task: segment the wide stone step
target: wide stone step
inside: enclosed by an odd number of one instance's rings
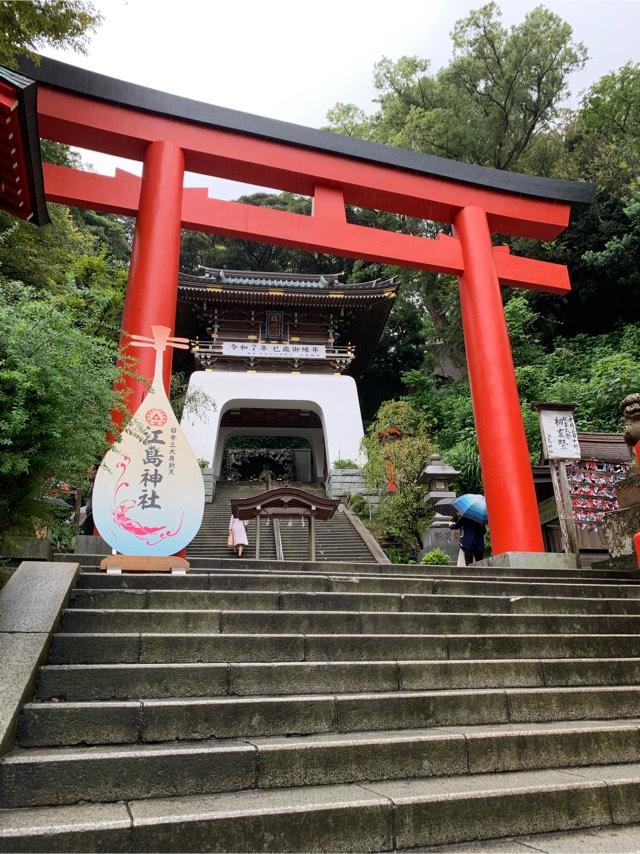
[[[596,659],[440,661],[300,662],[291,663],[143,664],[48,665],[39,670],[35,699],[48,701],[53,699],[73,701],[192,697],[270,695],[337,693],[396,691],[523,687],[633,685],[640,683],[640,658],[632,659]]]
[[[600,614],[520,614],[397,612],[301,611],[232,611],[153,609],[66,609],[62,616],[61,630],[68,633],[91,632],[153,632],[170,634],[189,632],[210,633],[218,631],[225,634],[250,633],[357,634],[528,634],[551,633],[629,634],[640,631],[640,615]]]
[[[632,762],[640,762],[640,730],[636,722],[621,721],[586,721],[573,724],[506,724],[489,727],[462,727],[318,735],[191,743],[18,750],[0,762],[0,807],[7,808],[70,804],[82,801],[100,802],[204,794],[255,788],[264,789],[456,775]]]
[[[225,662],[259,662],[409,660],[537,658],[543,659],[606,658],[640,658],[640,636],[636,634],[604,635],[593,634],[483,635],[318,634],[229,634],[87,633],[61,633],[53,636],[49,659],[50,664]]]
[[[133,800],[125,804],[84,805],[6,811],[0,818],[0,848],[5,851],[64,851],[113,850],[178,852],[197,851],[386,851],[496,837],[597,827],[640,821],[640,766],[634,764],[492,774],[478,774],[422,779],[269,790],[254,790],[205,796]]]
[[[288,573],[295,572],[343,574],[378,574],[405,577],[417,576],[428,578],[509,579],[538,579],[550,582],[595,583],[638,584],[640,578],[628,570],[608,569],[558,569],[523,567],[496,567],[475,565],[471,567],[414,565],[408,564],[351,563],[347,561],[325,562],[261,560],[257,562],[247,558],[230,557],[213,562],[203,558],[193,558],[192,572],[269,572]],[[72,559],[80,563],[84,568],[97,567],[103,558],[99,555],[57,554],[55,560]]]
[[[78,587],[87,589],[188,590],[233,590],[323,592],[350,592],[416,594],[511,596],[515,597],[524,595],[599,598],[619,598],[640,599],[640,584],[576,583],[551,583],[543,581],[485,580],[473,578],[440,579],[353,573],[337,575],[325,575],[309,572],[267,573],[263,571],[213,572],[192,572],[185,576],[152,573],[115,575],[82,571],[78,580]]]
[[[394,611],[443,613],[452,612],[488,613],[569,614],[613,614],[640,615],[640,600],[624,598],[611,599],[578,597],[512,596],[451,595],[433,594],[358,592],[331,593],[327,592],[287,592],[251,590],[167,590],[85,589],[79,588],[72,591],[69,607],[84,609],[181,609],[185,610],[206,609],[214,610],[351,611]]]
[[[640,707],[640,687],[635,686],[582,688],[482,689],[467,691],[409,691],[336,695],[292,695],[285,697],[222,697],[199,699],[151,699],[138,702],[99,702],[29,703],[23,709],[18,726],[17,743],[23,747],[130,743],[227,738],[393,729],[397,730],[441,726],[563,721],[594,719],[636,718]]]
[[[593,854],[599,852],[610,854],[633,854],[640,849],[640,824],[628,824],[621,826],[610,825],[605,827],[588,828],[561,832],[526,834],[521,836],[496,839],[433,847],[424,850],[436,851],[463,854],[486,854],[491,851],[518,854],[527,854],[527,850],[549,854],[560,852],[572,852],[572,854]]]

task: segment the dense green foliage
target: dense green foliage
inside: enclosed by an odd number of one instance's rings
[[[33,290],[18,283],[3,283],[0,310],[0,474],[2,485],[0,492],[0,531],[29,528],[35,518],[46,519],[49,506],[40,501],[45,490],[54,490],[62,482],[75,485],[85,482],[89,468],[104,449],[105,433],[110,424],[109,411],[118,402],[111,388],[116,375],[114,346],[76,325],[68,310],[52,301],[39,299]]]
[[[49,205],[51,224],[40,229],[0,213],[0,483],[0,537],[7,532],[29,531],[49,520],[52,507],[41,499],[55,492],[61,483],[75,488],[86,485],[89,467],[104,454],[106,430],[111,426],[110,411],[122,404],[111,388],[118,373],[116,358],[129,243],[128,224],[119,218],[71,210],[63,206]],[[47,145],[46,154],[67,163],[71,155],[63,146]]]
[[[71,48],[85,53],[88,43],[88,34],[97,27],[101,20],[92,4],[82,0],[3,0],[0,4],[0,64],[14,66],[18,56],[22,54],[32,55],[35,51],[45,45],[61,48]]]
[[[530,404],[535,401],[545,400],[577,403],[576,422],[579,429],[617,432],[620,428],[618,406],[623,397],[640,387],[640,322],[621,326],[617,331],[595,335],[582,334],[571,338],[558,337],[549,351],[543,350],[526,332],[530,325],[534,326],[539,319],[523,295],[518,295],[507,304],[507,316],[512,339],[523,415],[533,462],[538,462],[540,454],[540,435],[537,415]],[[475,492],[482,491],[481,479],[468,379],[440,385],[425,371],[411,371],[404,375],[407,404],[430,425],[430,430],[446,460],[462,472],[458,486],[463,491]]]

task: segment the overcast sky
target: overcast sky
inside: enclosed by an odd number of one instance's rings
[[[105,19],[93,37],[86,57],[69,51],[43,50],[48,55],[107,75],[209,103],[318,128],[326,123],[326,112],[338,101],[353,102],[367,111],[374,108],[373,66],[383,55],[395,60],[405,54],[430,59],[432,71],[447,63],[451,56],[450,33],[456,20],[482,5],[482,0],[326,0],[320,3],[285,0],[98,0],[94,3]],[[640,62],[640,0],[547,0],[544,4],[572,24],[575,38],[586,43],[590,58],[584,71],[575,75],[571,85],[576,97],[598,78],[628,61]],[[246,190],[245,185],[188,175],[188,185],[208,185],[210,194],[233,199]],[[501,0],[504,24],[517,24],[537,3],[532,0]],[[117,159],[88,153],[84,157],[99,171],[111,175]],[[118,160],[119,165],[139,173],[138,165]]]

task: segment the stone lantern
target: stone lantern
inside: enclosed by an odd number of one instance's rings
[[[423,548],[419,555],[419,559],[427,552],[437,548],[442,549],[455,561],[459,551],[459,533],[450,530],[451,516],[442,514],[438,509],[438,505],[449,504],[456,498],[456,494],[451,488],[451,482],[459,476],[460,472],[442,461],[441,455],[433,454],[418,479],[419,484],[428,485],[429,491],[424,501],[434,509],[435,513],[430,525],[422,534],[422,540]]]

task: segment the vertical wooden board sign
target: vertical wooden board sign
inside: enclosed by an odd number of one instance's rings
[[[204,484],[199,464],[178,423],[164,389],[162,378],[163,355],[167,346],[188,349],[187,339],[169,338],[170,328],[152,326],[153,338],[132,335],[131,346],[152,347],[157,351],[152,386],[117,442],[106,454],[97,472],[93,494],[93,508],[95,525],[103,539],[120,554],[163,556],[175,554],[191,542],[201,525],[204,508]]]

